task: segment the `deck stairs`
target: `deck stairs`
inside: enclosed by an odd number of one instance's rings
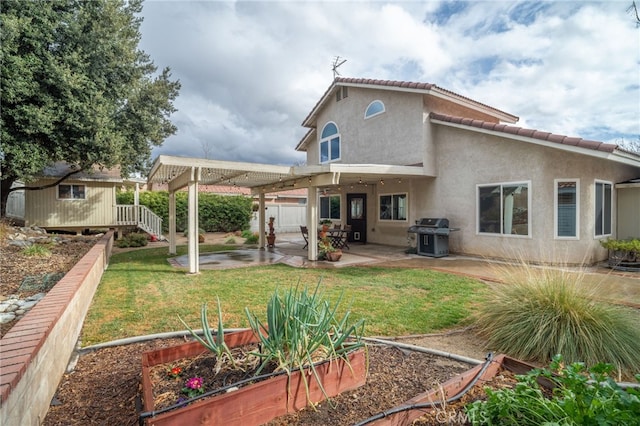
[[[165,236],[162,233],[162,218],[154,213],[147,207],[142,205],[116,205],[116,224],[119,226],[135,226],[145,232],[161,241],[166,240]]]

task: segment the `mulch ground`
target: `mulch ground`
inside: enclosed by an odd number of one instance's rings
[[[164,339],[106,348],[86,353],[80,356],[74,369],[63,376],[43,425],[137,425],[140,409],[141,357],[143,352],[182,343],[185,339]],[[333,399],[335,408],[325,403],[318,406],[317,411],[305,410],[272,421],[271,426],[302,425],[351,425],[403,402],[419,393],[424,392],[464,371],[471,369],[470,365],[445,358],[412,351],[405,351],[387,346],[370,346],[369,351],[370,362],[367,383],[357,390],[343,394]],[[0,277],[0,297],[15,294],[25,297],[38,291],[25,292],[20,290],[20,285],[25,276],[67,272],[97,242],[97,237],[71,237],[63,244],[50,245],[51,256],[45,257],[26,256],[20,248],[8,245],[7,235],[15,231],[3,221],[0,225]],[[4,324],[1,330],[3,336],[13,324]]]
[[[182,343],[183,338],[151,341],[102,349],[81,355],[73,372],[65,374],[60,383],[54,402],[42,425],[138,425],[141,372],[141,355],[145,351]],[[367,383],[357,390],[345,393],[333,399],[335,408],[327,404],[320,404],[316,411],[308,409],[279,418],[268,425],[275,426],[302,425],[351,425],[399,404],[418,394],[426,391],[473,366],[436,356],[384,346],[370,346],[369,351],[370,362]]]

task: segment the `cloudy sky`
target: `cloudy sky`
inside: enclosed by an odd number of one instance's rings
[[[338,70],[343,77],[401,80],[432,83],[520,117],[519,126],[614,143],[623,140],[637,140],[640,134],[640,30],[627,10],[632,0],[595,2],[411,1],[404,2],[362,1],[229,1],[145,0],[140,48],[149,53],[159,68],[169,66],[183,85],[172,120],[180,130],[153,153],[158,154],[206,157],[214,159],[290,165],[304,161],[304,155],[293,150],[307,130],[300,124],[333,81],[332,63],[336,55],[347,60]]]

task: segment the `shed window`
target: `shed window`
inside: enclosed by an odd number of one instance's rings
[[[76,185],[62,184],[58,186],[58,199],[86,199],[86,189],[85,185]]]

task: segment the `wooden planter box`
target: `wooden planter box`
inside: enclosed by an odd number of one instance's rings
[[[144,425],[204,425],[247,426],[263,424],[279,416],[302,409],[307,406],[309,400],[315,403],[323,401],[325,397],[313,375],[307,371],[306,379],[309,385],[308,395],[301,377],[301,371],[296,371],[289,376],[285,374],[243,387],[238,390],[206,398],[185,406],[146,419]],[[331,397],[364,385],[366,381],[367,367],[364,350],[359,350],[349,354],[349,365],[340,359],[318,365],[316,370],[326,394]],[[142,357],[142,374],[143,408],[146,413],[154,410],[154,400],[150,374],[150,368],[156,365],[171,362],[183,358],[196,356],[207,351],[198,341],[144,353]],[[253,332],[249,330],[227,334],[225,340],[230,348],[257,342]]]
[[[466,387],[482,369],[483,363],[449,380],[443,384],[437,389],[433,389],[425,393],[420,394],[402,404],[402,406],[430,402],[435,402],[445,400],[456,395]],[[503,368],[518,375],[525,374],[536,367],[534,365],[503,355],[497,355],[482,375],[478,383],[489,380],[495,377],[499,371]],[[404,426],[411,425],[413,421],[421,417],[427,412],[436,408],[422,408],[397,412],[375,421],[370,422],[369,425],[382,426]],[[550,383],[540,383],[547,388]]]

